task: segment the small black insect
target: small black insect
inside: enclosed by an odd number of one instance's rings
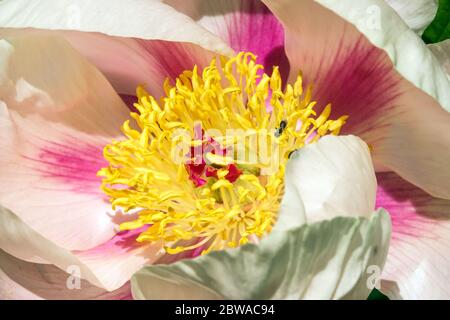
[[[280,123],[279,128],[276,128],[275,131],[275,137],[279,137],[283,132],[285,129],[287,125],[287,121],[283,120]]]

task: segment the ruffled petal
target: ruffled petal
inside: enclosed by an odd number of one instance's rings
[[[63,271],[52,265],[31,263],[20,260],[0,250],[0,300],[39,300],[43,299],[62,300],[89,300],[93,299],[100,300],[128,300],[132,299],[129,282],[116,290],[109,292],[104,289],[96,287],[84,280],[78,281],[74,274],[70,275]]]
[[[428,47],[433,53],[441,65],[446,72],[450,80],[450,39],[438,43],[430,44],[429,43]]]
[[[63,36],[83,55],[91,61],[108,79],[119,93],[135,94],[136,85],[145,84],[150,92],[156,96],[162,94],[162,84],[166,77],[172,77],[187,69],[191,69],[195,63],[200,66],[208,64],[214,52],[224,54],[234,53],[222,40],[206,30],[186,16],[178,12],[169,6],[155,0],[148,1],[132,0],[124,5],[123,1],[74,1],[64,0],[56,2],[35,0],[31,1],[7,1],[0,2],[0,36],[15,36],[19,34],[42,33]]]
[[[121,136],[120,126],[128,116],[129,110],[100,73],[73,50],[65,40],[53,37],[21,37],[10,41],[0,40],[1,61],[0,66],[0,130],[1,134],[0,151],[2,155],[0,170],[0,204],[10,209],[40,234],[64,248],[83,250],[107,241],[115,234],[115,225],[112,219],[114,212],[99,188],[101,181],[95,174],[104,164],[102,149],[111,139]]]
[[[418,188],[405,181],[393,173],[379,173],[377,176],[379,184],[377,199],[377,205],[388,210],[391,215],[392,225],[392,237],[387,262],[383,274],[383,279],[388,280],[387,285],[383,292],[387,293],[391,298],[416,299],[450,299],[450,290],[448,286],[450,273],[450,201],[433,198]]]
[[[361,218],[338,218],[292,229],[285,232],[273,232],[258,244],[249,244],[235,249],[215,252],[190,260],[185,260],[169,265],[155,265],[146,267],[134,275],[131,282],[133,297],[137,299],[189,299],[208,298],[243,299],[338,299],[348,297],[366,299],[370,291],[367,285],[367,267],[375,265],[382,269],[386,257],[390,234],[390,224],[389,215],[383,211],[372,214],[371,219]]]
[[[213,1],[203,0],[166,0],[165,2],[172,6],[179,11],[187,15],[196,21],[202,26],[225,41],[233,49],[237,52],[244,51],[250,51],[257,55],[257,62],[262,64],[267,67],[266,72],[271,73],[273,65],[279,66],[283,80],[286,80],[289,70],[289,65],[284,48],[284,30],[280,23],[261,0],[217,0]]]
[[[382,1],[319,1],[323,6],[313,1],[266,0],[266,2],[284,24],[286,35],[286,47],[292,70],[291,77],[297,76],[298,71],[303,70],[305,82],[314,84],[314,98],[322,108],[328,103],[332,104],[332,117],[350,115],[342,132],[358,135],[370,145],[376,165],[393,171],[437,197],[450,198],[450,172],[448,164],[450,160],[450,137],[441,134],[450,127],[450,115],[441,107],[450,108],[450,82],[430,51],[413,32],[409,30],[391,8]],[[356,24],[359,29],[343,19],[339,15]],[[355,16],[364,17],[370,15],[361,22]],[[371,42],[385,50],[378,49]],[[435,97],[434,101],[426,92]],[[415,86],[405,79],[414,82]]]
[[[285,174],[285,189],[282,201],[281,202],[278,217],[276,222],[273,228],[273,231],[284,231],[290,229],[294,227],[303,225],[307,222],[307,218],[303,201],[299,192],[296,185],[297,180],[293,178],[289,178],[289,173],[290,175],[292,165],[288,164],[287,170]]]
[[[434,18],[436,14],[438,7],[438,0],[410,0],[406,1],[400,0],[385,0],[400,16],[412,30],[421,35],[424,31],[430,24]]]
[[[303,203],[307,222],[309,223],[341,216],[358,216],[367,217],[374,211],[377,183],[371,157],[367,145],[360,139],[354,136],[325,136],[315,143],[306,146],[292,155],[286,167],[286,192],[298,194]],[[288,190],[289,186],[294,190]]]

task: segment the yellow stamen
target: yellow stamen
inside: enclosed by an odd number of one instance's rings
[[[139,242],[162,241],[167,252],[172,254],[203,247],[203,253],[241,245],[256,237],[262,237],[270,232],[277,218],[277,214],[284,191],[284,174],[285,164],[291,152],[327,134],[338,134],[348,117],[344,116],[336,120],[330,120],[331,106],[327,105],[320,114],[316,116],[311,86],[304,90],[301,75],[283,90],[279,69],[275,67],[271,76],[261,72],[264,68],[256,62],[256,57],[250,53],[240,53],[235,57],[228,59],[221,56],[220,63],[214,59],[200,74],[197,67],[180,75],[173,86],[168,80],[164,84],[165,96],[158,101],[147,93],[143,87],[137,87],[138,102],[134,105],[139,112],[131,112],[131,118],[135,120],[134,128],[128,119],[121,127],[126,139],[113,142],[105,147],[104,156],[110,165],[100,170],[98,175],[103,177],[102,189],[109,197],[113,208],[120,207],[125,211],[138,210],[137,220],[121,224],[122,231],[149,226],[136,238]],[[219,145],[222,150],[232,148],[226,155],[209,151],[198,158],[181,152],[181,162],[175,160],[177,148],[184,143],[188,151],[203,147],[207,143]],[[193,178],[189,164],[203,159],[211,171],[211,175]],[[194,133],[196,124],[200,124],[205,135],[200,137]],[[189,136],[180,135],[180,129],[188,130]],[[199,182],[192,182],[197,178],[204,179]]]

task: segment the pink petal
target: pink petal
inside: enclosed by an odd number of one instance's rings
[[[123,286],[131,277],[137,271],[146,263],[153,263],[162,257],[161,246],[157,244],[141,244],[135,241],[141,230],[122,232],[96,247],[83,251],[68,251],[45,238],[26,224],[16,215],[9,210],[0,207],[0,248],[20,260],[38,263],[51,264],[63,271],[71,273],[74,267],[78,270],[77,276],[88,281],[93,285],[108,291],[113,291]],[[116,215],[115,219],[117,224],[133,217]]]
[[[166,77],[175,78],[185,70],[191,70],[196,63],[200,67],[208,65],[214,53],[195,44],[161,40],[151,40],[136,38],[125,38],[96,33],[69,31],[56,31],[33,29],[0,29],[0,37],[14,37],[26,35],[59,36],[64,38],[82,55],[102,72],[118,93],[126,95],[135,95],[137,85],[145,85],[149,92],[157,97],[163,95],[163,84]]]
[[[157,40],[136,40],[141,49],[141,53],[144,57],[148,68],[146,76],[146,87],[150,93],[156,97],[164,95],[163,86],[164,81],[168,78],[173,80],[179,76],[184,70],[191,70],[196,64],[200,70],[208,65],[214,56],[214,53],[192,44]]]
[[[135,38],[122,38],[93,33],[67,32],[52,31],[67,39],[74,47],[103,73],[117,91],[122,94],[135,95],[137,85],[144,85],[149,92],[157,97],[163,94],[163,83],[167,77],[174,79],[186,70],[191,70],[196,63],[199,67],[206,66],[215,54],[195,44],[160,40],[150,40]],[[39,31],[45,33],[50,31]]]
[[[0,203],[11,210],[35,230],[58,245],[68,249],[87,249],[109,240],[115,233],[111,207],[99,189],[100,181],[95,172],[103,166],[102,147],[114,138],[121,136],[120,126],[128,116],[128,110],[119,97],[100,73],[73,50],[67,42],[60,38],[48,37],[23,37],[0,43],[2,62],[0,66],[0,95],[4,101],[0,101],[0,151],[2,155],[0,169]]]
[[[121,94],[120,97],[121,97],[123,101],[131,111],[136,112],[138,111],[134,105],[137,101],[138,100],[136,96],[134,95]]]
[[[135,230],[131,231],[124,231],[119,233],[110,240],[103,244],[88,250],[74,253],[96,276],[104,288],[112,290],[121,286],[130,279],[133,274],[143,267],[143,265],[153,263],[164,254],[161,248],[158,244],[141,244],[136,241],[137,236],[144,230]]]
[[[0,35],[15,33],[45,32],[64,36],[78,50],[101,70],[107,77],[119,93],[134,94],[136,85],[145,82],[152,87],[153,60],[145,62],[146,56],[135,39],[152,40],[161,40],[167,42],[176,42],[189,48],[195,47],[198,52],[209,50],[223,54],[231,54],[232,50],[220,39],[197,24],[188,17],[178,12],[161,1],[129,1],[125,8],[122,0],[85,1],[81,3],[75,3],[71,0],[61,0],[57,2],[34,0],[14,0],[0,2],[0,26],[11,29],[0,29]],[[162,85],[158,82],[158,89]]]
[[[380,173],[377,177],[379,185],[377,196],[377,205],[386,209],[391,214],[392,226],[392,236],[387,263],[382,278],[392,282],[386,290],[392,296],[407,299],[450,299],[450,293],[449,285],[450,273],[450,201],[433,198],[418,188],[405,181],[394,173]]]
[[[281,24],[267,7],[260,0],[217,0],[213,1],[195,0],[168,0],[167,3],[175,8],[179,11],[186,14],[196,21],[202,26],[217,35],[230,45],[236,52],[243,51],[248,51],[252,52],[258,56],[258,62],[268,67],[266,71],[270,73],[274,65],[280,66],[280,71],[285,81],[289,72],[289,63],[286,56],[284,48],[284,31]]]
[[[345,114],[350,116],[343,132],[360,136],[371,146],[375,163],[393,171],[435,196],[446,198],[450,198],[450,136],[442,134],[450,127],[450,115],[432,98],[399,75],[388,56],[384,51],[372,45],[354,26],[327,9],[313,1],[274,1],[265,1],[283,23],[286,34],[286,49],[291,66],[291,80],[302,70],[306,83],[314,83],[314,100],[318,101],[318,111],[328,103],[332,104],[332,119]]]

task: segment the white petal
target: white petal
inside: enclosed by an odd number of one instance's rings
[[[136,273],[132,279],[132,290],[134,298],[145,299],[190,299],[205,298],[246,299],[337,299],[349,297],[366,299],[370,291],[366,284],[368,266],[375,265],[382,269],[385,260],[390,234],[390,225],[389,214],[380,210],[369,219],[361,218],[338,218],[292,229],[286,232],[274,232],[262,240],[258,245],[250,244],[235,249],[215,252],[190,260],[185,260],[169,265],[155,265],[147,267]]]
[[[152,263],[160,257],[159,251],[160,247],[152,245],[140,245],[135,241],[136,235],[120,234],[104,244],[86,251],[71,252],[58,246],[42,236],[28,226],[9,210],[0,207],[0,249],[24,261],[29,261],[54,265],[64,272],[71,273],[74,267],[79,271],[78,275],[92,284],[107,291],[112,291],[121,287],[131,278],[132,274],[138,270],[146,263]]]
[[[426,28],[430,25],[436,14],[438,6],[438,0],[385,0],[400,16],[412,30],[421,35]]]
[[[325,136],[315,143],[308,145],[292,154],[286,166],[286,188],[292,186],[303,202],[305,209],[307,222],[309,223],[341,216],[358,216],[367,217],[374,211],[377,184],[374,170],[368,147],[362,140],[354,136]]]
[[[350,116],[341,133],[358,135],[370,146],[376,167],[383,167],[395,172],[435,196],[450,199],[450,138],[442,134],[450,125],[450,115],[445,109],[450,110],[450,83],[445,73],[431,52],[419,37],[410,30],[384,1],[369,0],[357,1],[315,1],[267,0],[265,2],[283,23],[286,35],[286,49],[291,67],[291,80],[302,70],[305,82],[314,84],[313,99],[317,101],[317,111],[321,111],[327,103],[332,103],[332,117]]]
[[[135,95],[136,86],[145,84],[149,92],[157,97],[163,93],[162,84],[167,77],[173,78],[185,70],[192,69],[194,65],[201,67],[209,63],[215,51],[224,55],[234,53],[222,40],[197,24],[191,19],[157,0],[135,0],[124,2],[119,0],[107,1],[93,1],[85,0],[71,1],[67,0],[59,1],[6,1],[0,2],[0,37],[15,37],[22,34],[48,34],[62,36],[105,75],[117,91],[122,94]]]
[[[114,299],[116,300],[131,299],[131,293],[130,284],[127,283],[113,292],[109,292],[104,289],[96,287],[84,280],[79,281],[74,277],[75,273],[70,275],[63,271],[52,265],[36,264],[23,261],[13,257],[0,250],[0,300],[39,300],[43,299],[60,300],[79,300],[94,299],[107,300]]]
[[[438,43],[430,44],[429,43],[428,48],[432,51],[436,58],[439,62],[444,70],[447,72],[447,76],[448,76],[450,80],[450,39],[446,40]]]

